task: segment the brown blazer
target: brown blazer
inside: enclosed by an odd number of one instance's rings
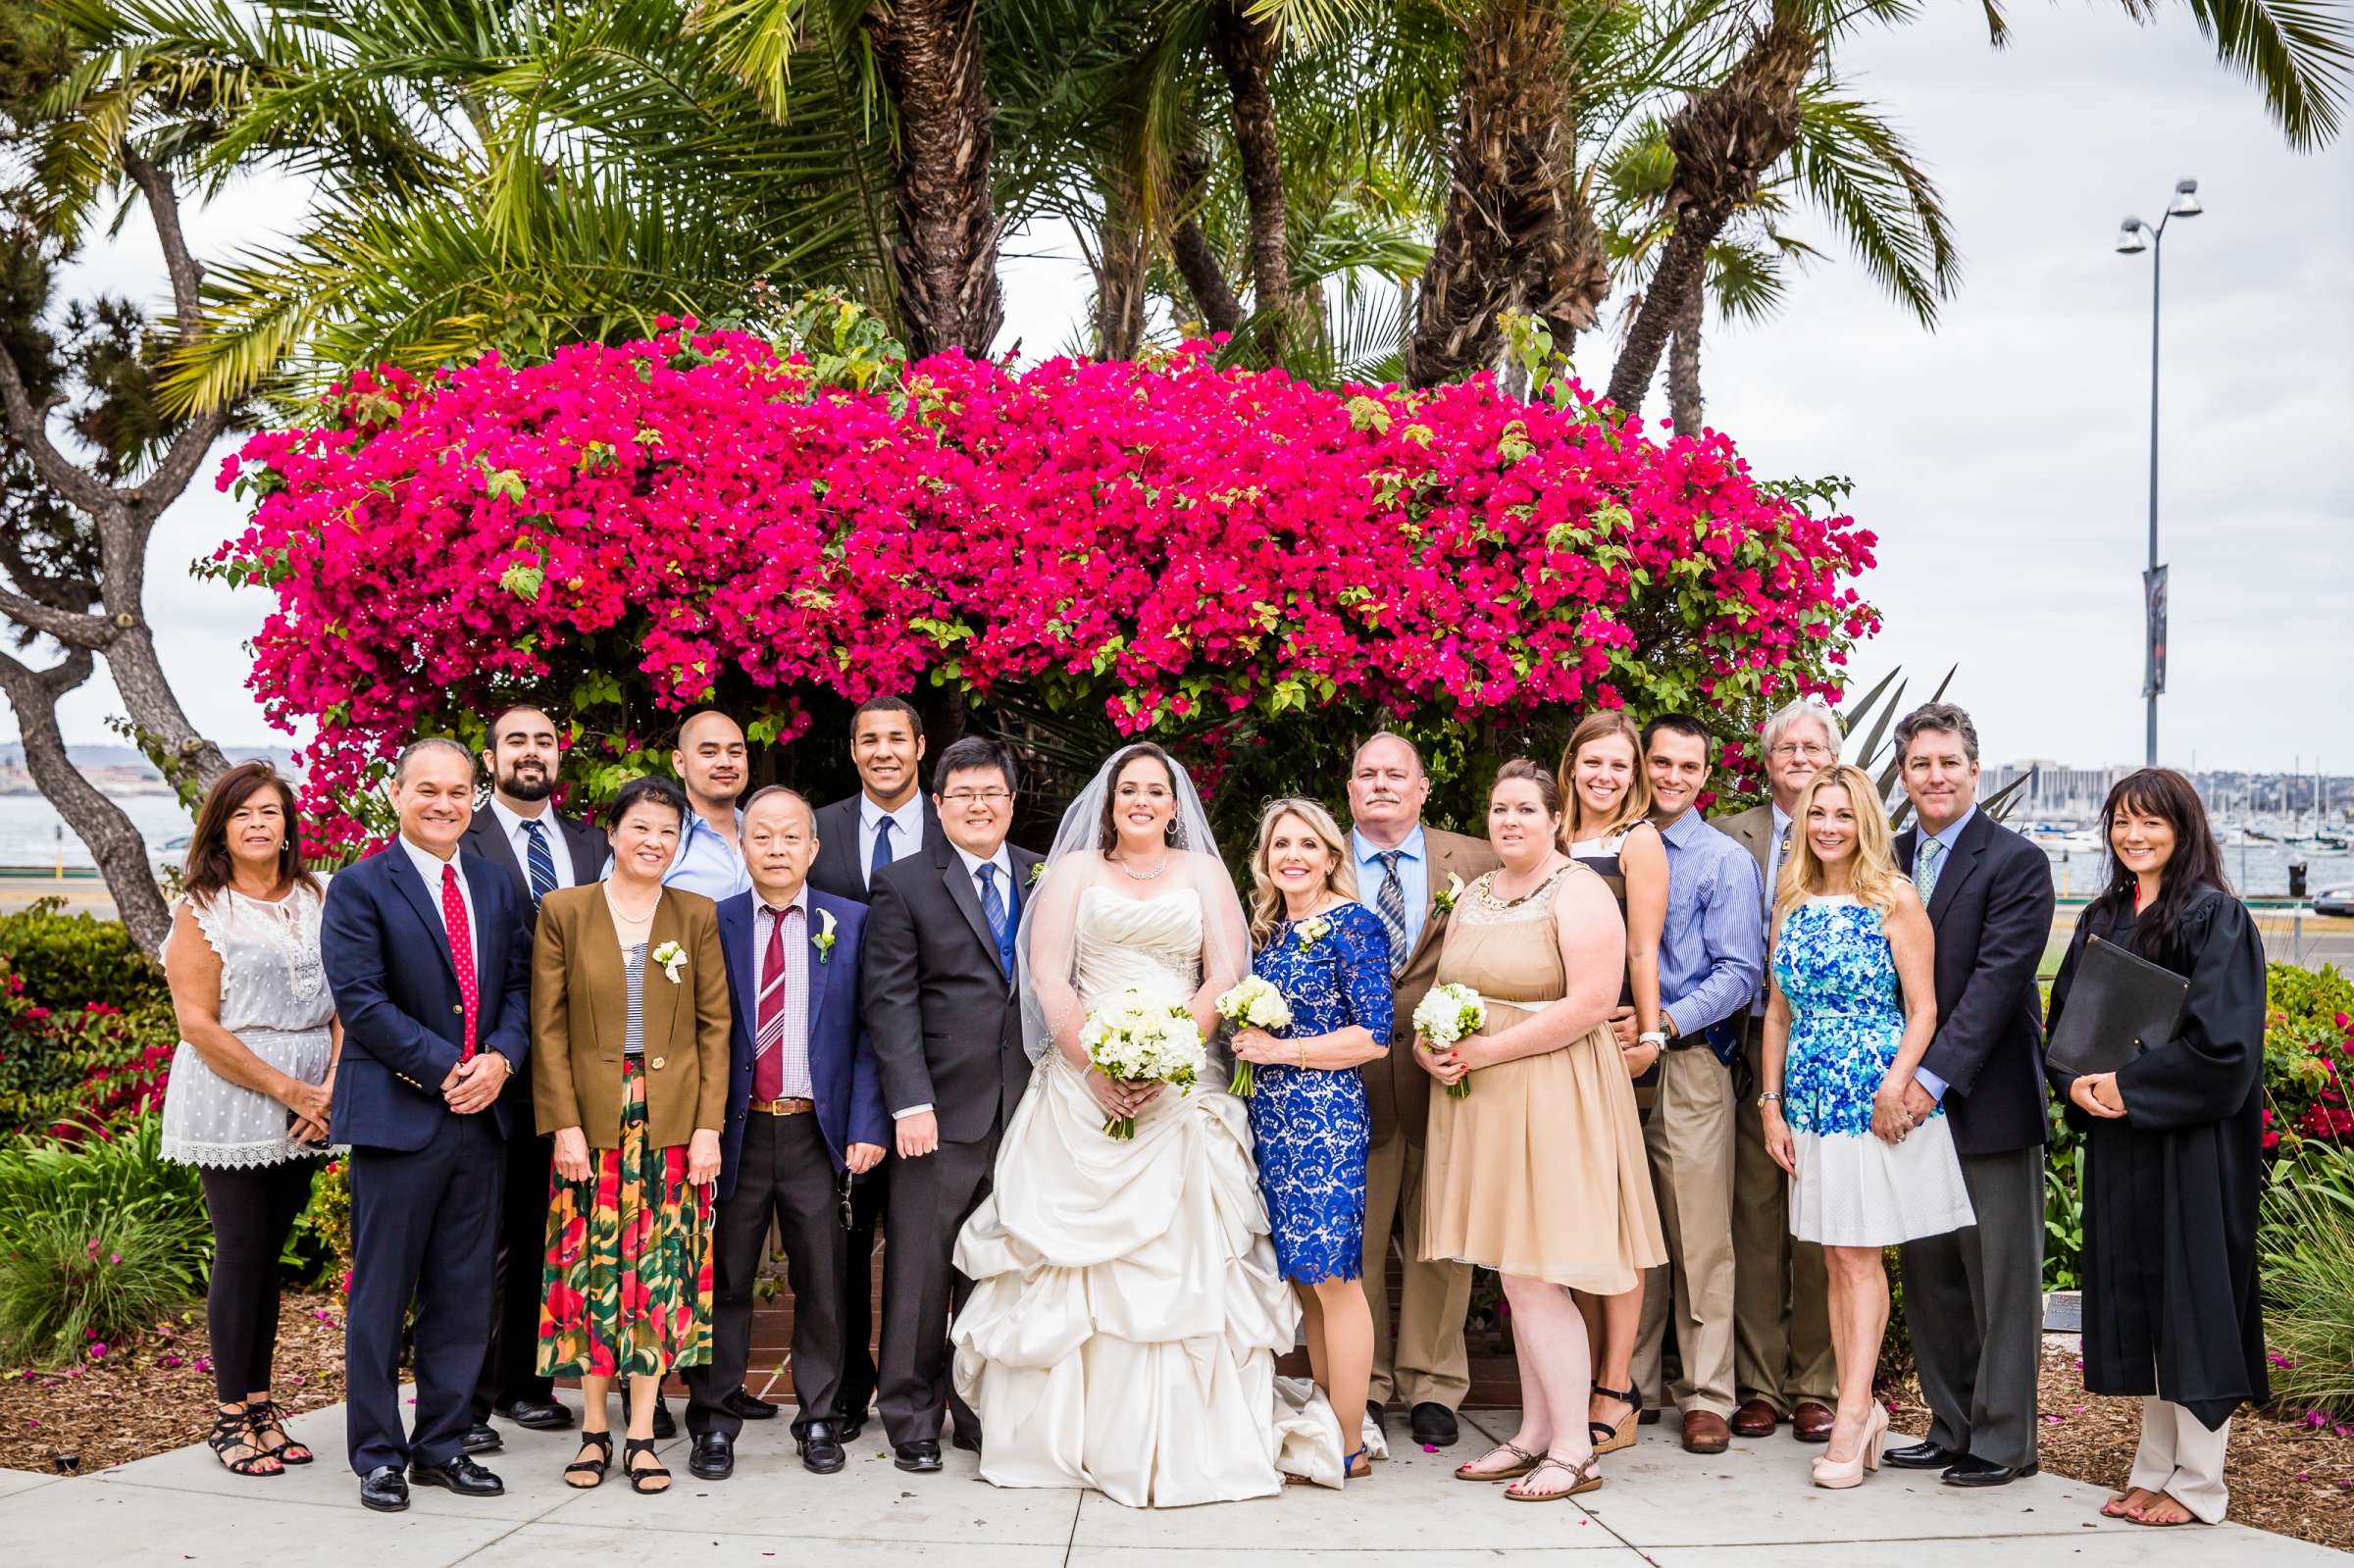
[[[1411,1145],[1421,1146],[1426,1137],[1431,1077],[1414,1059],[1412,1013],[1435,983],[1447,915],[1436,908],[1436,896],[1458,876],[1465,885],[1501,864],[1485,840],[1424,827],[1429,861],[1425,915],[1417,943],[1394,986],[1394,1019],[1389,1055],[1364,1064],[1360,1071],[1366,1088],[1372,1144],[1383,1144],[1403,1132]],[[1378,887],[1359,886],[1359,899],[1372,909]]]
[[[532,1003],[534,1098],[538,1129],[543,1135],[578,1126],[591,1148],[619,1147],[628,987],[625,963],[600,882],[550,891],[540,903],[534,950]],[[729,1087],[731,1009],[714,901],[684,889],[664,888],[651,927],[642,997],[643,1060],[649,1141],[654,1148],[684,1146],[695,1130],[722,1131]],[[672,939],[689,955],[676,985],[650,955]]]

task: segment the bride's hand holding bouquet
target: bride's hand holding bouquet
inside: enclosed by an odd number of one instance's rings
[[[1116,1139],[1134,1138],[1136,1128],[1135,1115],[1166,1083],[1186,1087],[1199,1080],[1205,1061],[1201,1032],[1184,1003],[1155,999],[1130,987],[1088,1014],[1078,1040],[1096,1074],[1126,1093],[1108,1101],[1100,1089],[1096,1095],[1107,1112],[1103,1132]]]

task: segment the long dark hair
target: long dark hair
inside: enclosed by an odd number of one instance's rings
[[[1116,755],[1105,776],[1105,793],[1099,821],[1098,850],[1107,852],[1117,845],[1118,835],[1114,815],[1119,780],[1130,764],[1140,759],[1149,758],[1157,762],[1164,773],[1174,803],[1178,792],[1175,766],[1165,750],[1151,742],[1141,742],[1129,746]],[[1181,809],[1172,816],[1167,830],[1168,841],[1172,846],[1185,847],[1185,835],[1182,821],[1183,813]]]
[[[234,766],[217,780],[198,810],[183,870],[183,888],[197,903],[206,904],[231,882],[235,863],[226,841],[230,817],[262,788],[275,788],[281,803],[286,838],[278,862],[279,886],[296,885],[316,893],[320,885],[306,865],[301,846],[301,823],[293,790],[267,760],[254,760]]]
[[[2137,879],[2118,856],[2111,838],[2120,812],[2156,817],[2166,822],[2175,835],[2175,848],[2162,870],[2160,892],[2154,904],[2136,917],[2133,946],[2144,956],[2161,963],[2179,956],[2179,925],[2187,909],[2203,888],[2232,891],[2202,801],[2186,777],[2172,769],[2148,768],[2134,772],[2119,782],[2107,795],[2101,814],[2101,834],[2108,857],[2108,886],[2091,907],[2105,911],[2113,919],[2133,915]]]

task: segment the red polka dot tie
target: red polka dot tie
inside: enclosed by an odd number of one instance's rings
[[[461,1062],[468,1061],[475,1055],[479,1005],[479,991],[469,921],[454,863],[444,863],[441,884],[441,900],[444,923],[463,1005],[464,1035],[461,1049]]]

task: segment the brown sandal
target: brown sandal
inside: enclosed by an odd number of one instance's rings
[[[1533,1492],[1510,1487],[1506,1488],[1503,1494],[1509,1500],[1519,1502],[1548,1502],[1573,1496],[1599,1489],[1605,1482],[1599,1471],[1599,1458],[1592,1454],[1582,1463],[1574,1465],[1549,1454],[1538,1460],[1528,1473],[1531,1477],[1548,1468],[1558,1469],[1572,1477],[1572,1485],[1559,1492]]]
[[[1457,1467],[1454,1473],[1456,1479],[1483,1483],[1512,1480],[1529,1474],[1540,1463],[1540,1456],[1519,1448],[1511,1442],[1502,1442],[1477,1458]],[[1510,1453],[1519,1462],[1513,1467],[1492,1471],[1474,1472],[1471,1467],[1498,1453]]]

